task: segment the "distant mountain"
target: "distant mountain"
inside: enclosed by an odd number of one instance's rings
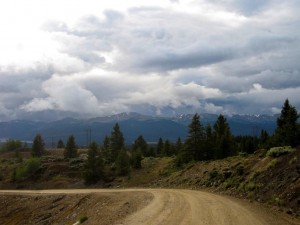
[[[262,129],[266,130],[270,133],[274,133],[276,126],[276,121],[279,115],[237,115],[225,116],[231,128],[231,132],[235,135],[259,135]],[[209,124],[213,125],[219,116],[215,114],[200,114],[200,120],[203,125]],[[191,121],[194,115],[190,114],[185,114],[183,115],[179,115],[172,120],[182,124],[188,125]]]
[[[182,140],[186,137],[188,130],[188,124],[191,122],[193,115],[189,114],[181,115],[174,117],[155,117],[143,115],[136,113],[123,113],[110,116],[88,119],[82,119],[66,118],[61,120],[46,122],[40,121],[18,120],[4,122],[0,122],[0,140],[9,138],[18,139],[25,141],[32,141],[35,135],[38,133],[42,134],[47,146],[55,145],[60,138],[65,141],[70,134],[74,135],[78,145],[85,146],[88,138],[88,130],[91,130],[91,139],[101,143],[106,135],[110,135],[112,128],[116,122],[118,122],[124,135],[127,144],[132,143],[139,135],[143,135],[148,142],[157,142],[159,137],[175,142],[179,136]],[[259,135],[261,130],[264,129],[270,133],[274,132],[278,115],[271,116],[271,115],[256,116],[250,115],[234,115],[230,116],[226,116],[232,131],[233,135]],[[219,115],[211,114],[200,114],[201,124],[205,125],[209,123],[213,125]]]

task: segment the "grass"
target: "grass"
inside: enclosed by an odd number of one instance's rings
[[[283,206],[284,205],[284,201],[282,199],[281,200],[279,196],[274,195],[273,197],[272,195],[271,202],[272,202],[276,204],[278,206]]]
[[[252,180],[258,177],[262,172],[263,171],[258,170],[254,172],[250,178]]]
[[[269,163],[267,167],[268,168],[272,169],[273,167],[274,169],[277,163],[277,159],[274,159],[270,162]]]
[[[247,192],[250,191],[254,191],[259,189],[259,185],[253,182],[250,182],[245,185],[245,189]]]
[[[297,161],[297,157],[296,156],[294,157],[289,161],[289,165],[291,165],[295,163]]]
[[[52,180],[55,181],[66,181],[66,182],[70,180],[70,178],[66,176],[60,175],[56,175],[52,177]]]
[[[252,182],[247,182],[249,183],[241,183],[238,188],[239,191],[242,191],[247,193],[256,191],[257,190],[260,188],[260,185],[256,183]]]
[[[157,179],[161,176],[167,177],[168,176],[172,173],[173,173],[172,168],[169,168],[171,163],[170,163],[172,159],[168,158],[159,158],[147,157],[142,160],[142,168],[140,169],[132,169],[131,172],[131,177],[134,177],[134,179],[124,179],[124,181],[127,182],[123,185],[127,186],[137,186],[146,185]]]

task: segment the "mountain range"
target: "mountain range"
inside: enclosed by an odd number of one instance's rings
[[[119,123],[122,132],[123,132],[125,140],[127,144],[133,143],[139,135],[143,135],[146,141],[150,143],[157,142],[160,137],[175,142],[179,136],[183,141],[188,134],[188,124],[191,123],[193,114],[184,114],[173,117],[157,117],[138,114],[139,113],[123,113],[110,116],[100,117],[88,119],[82,119],[66,118],[55,121],[49,121],[11,120],[13,121],[0,122],[0,140],[7,140],[8,138],[31,142],[37,133],[41,134],[47,146],[56,146],[57,141],[61,139],[65,142],[70,134],[74,134],[77,145],[84,146],[92,139],[100,143],[102,143],[105,136],[110,134],[115,123]],[[279,115],[232,115],[226,117],[232,132],[235,135],[259,135],[262,128],[272,134],[276,127],[276,120]],[[213,114],[200,114],[200,120],[203,125],[209,124],[213,125],[219,115]]]

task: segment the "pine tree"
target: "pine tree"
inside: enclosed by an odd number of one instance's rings
[[[183,146],[183,144],[180,137],[179,136],[175,144],[175,152],[176,156],[180,151],[181,153]]]
[[[164,156],[171,156],[172,155],[172,151],[171,144],[169,140],[165,140],[164,144],[163,153]]]
[[[67,158],[73,158],[77,157],[77,148],[75,143],[75,139],[73,135],[72,135],[68,138],[64,153],[64,157]]]
[[[189,157],[185,160],[203,160],[204,158],[203,145],[205,135],[204,130],[201,123],[200,122],[200,118],[198,114],[196,113],[193,117],[191,124],[189,125],[189,129],[188,136],[185,142],[185,145],[186,157]]]
[[[110,141],[110,158],[111,162],[115,162],[116,159],[118,155],[119,151],[125,147],[124,143],[124,139],[123,134],[121,131],[119,126],[118,123],[116,123],[111,134]]]
[[[141,134],[134,142],[133,146],[132,147],[133,150],[135,150],[139,149],[141,151],[142,155],[147,156],[149,156],[148,148],[148,144],[147,143]]]
[[[215,154],[215,158],[219,159],[229,157],[227,156],[233,155],[234,151],[233,146],[233,142],[231,133],[229,125],[227,122],[226,118],[221,114],[220,114],[217,120],[214,125],[214,137],[216,142],[216,146],[215,150],[216,150]]]
[[[164,140],[160,137],[157,144],[156,148],[156,152],[157,156],[160,156],[158,157],[162,156],[163,152],[164,145],[163,141]]]
[[[300,142],[299,137],[299,126],[297,123],[299,116],[294,106],[291,106],[288,99],[286,99],[282,108],[280,117],[277,120],[277,127],[275,133],[275,140],[276,144],[282,146],[289,145],[293,147],[297,146]]]
[[[33,157],[41,157],[43,155],[44,151],[44,145],[45,145],[41,135],[39,134],[37,134],[34,139],[32,147],[31,153]]]
[[[103,161],[101,156],[98,150],[98,145],[94,142],[92,142],[89,147],[88,153],[88,157],[84,165],[83,177],[85,181],[86,184],[90,184],[97,183],[103,176]]]
[[[212,128],[210,124],[208,124],[205,129],[206,139],[205,137],[204,150],[204,159],[206,160],[210,160],[214,158],[215,146],[215,140],[213,134]]]
[[[259,147],[262,148],[266,148],[266,150],[269,146],[267,145],[269,145],[270,137],[267,131],[262,129],[261,132],[259,140]]]
[[[65,148],[64,142],[60,139],[57,144],[57,148],[61,149],[62,147],[62,149]]]
[[[105,136],[103,143],[103,145],[101,149],[102,154],[104,162],[105,163],[109,163],[110,161],[110,138],[107,136]]]
[[[139,149],[132,150],[131,161],[131,163],[132,167],[138,169],[142,167],[141,160],[142,162],[142,151],[138,148]]]
[[[130,159],[127,153],[124,149],[121,149],[118,154],[118,155],[116,159],[116,168],[117,174],[123,176],[129,174],[130,170]]]

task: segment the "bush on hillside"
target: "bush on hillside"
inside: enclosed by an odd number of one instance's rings
[[[29,158],[29,159],[22,163],[22,165],[21,165],[14,170],[12,176],[12,181],[22,181],[34,175],[39,169],[41,165],[41,160],[38,158]]]
[[[283,146],[281,147],[274,147],[270,149],[267,153],[267,156],[275,157],[279,157],[279,156],[293,152],[295,150],[290,146]]]

